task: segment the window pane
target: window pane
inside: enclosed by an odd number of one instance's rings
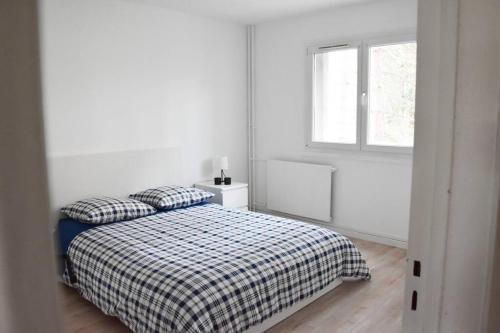
[[[367,143],[371,145],[413,147],[415,100],[416,70],[416,42],[391,45],[375,46],[369,48],[368,96],[369,100],[368,105]]]
[[[321,142],[355,144],[357,135],[357,110],[358,52],[357,48],[349,48],[317,54],[314,57],[313,126],[312,140],[315,142]]]

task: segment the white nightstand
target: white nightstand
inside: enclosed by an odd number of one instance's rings
[[[238,208],[248,210],[248,184],[242,183],[234,182],[230,185],[214,185],[214,181],[206,181],[204,182],[195,183],[195,187],[215,194],[215,196],[210,199],[210,202],[219,204],[225,207]]]

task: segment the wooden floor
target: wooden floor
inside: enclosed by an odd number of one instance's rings
[[[309,333],[338,332],[382,332],[387,333],[400,332],[403,302],[404,272],[406,251],[397,248],[359,240],[354,241],[367,261],[372,273],[372,281],[345,282],[337,288],[270,329],[268,333],[293,333],[305,332]],[[115,318],[103,315],[96,307],[79,296],[74,290],[61,285],[62,302],[64,310],[63,317],[65,332],[77,333],[131,332]]]

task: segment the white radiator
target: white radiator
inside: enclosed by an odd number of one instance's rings
[[[332,210],[333,188],[333,172],[336,170],[331,166],[275,160],[267,160],[267,208],[271,210],[322,221],[331,221],[333,214]]]

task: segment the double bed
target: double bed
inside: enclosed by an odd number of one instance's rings
[[[162,212],[128,221],[80,228],[77,221],[65,219],[59,225],[66,266],[62,275],[64,283],[72,287],[106,314],[117,317],[134,332],[257,332],[262,331],[337,285],[344,279],[370,279],[370,272],[360,253],[351,241],[342,235],[321,227],[289,219],[241,210],[224,208],[218,205],[206,203]]]

